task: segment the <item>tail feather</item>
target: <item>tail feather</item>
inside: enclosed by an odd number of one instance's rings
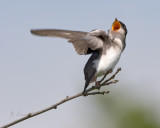
[[[86,89],[88,86],[90,82],[88,81],[85,82],[85,86],[83,92],[84,93],[85,93]]]
[[[96,80],[96,76],[97,68],[98,65],[95,64],[95,60],[97,60],[97,62],[100,57],[100,52],[97,50],[93,52],[93,53],[86,64],[84,69],[85,79],[86,80],[84,89],[83,94],[90,83],[95,81]]]

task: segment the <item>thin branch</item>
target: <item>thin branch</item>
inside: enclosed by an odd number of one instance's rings
[[[111,80],[115,78],[116,74],[118,74],[119,71],[121,71],[121,68],[118,68],[116,72],[108,79],[101,84],[104,85]]]
[[[25,120],[33,117],[48,111],[54,109],[55,109],[60,105],[68,101],[79,97],[84,95],[82,92],[80,93],[79,93],[75,95],[70,97],[68,96],[59,102],[51,106],[36,112],[30,113],[29,113],[25,116],[12,122],[0,127],[1,128],[7,128],[21,122]],[[85,96],[94,95],[100,94],[102,95],[110,93],[108,92],[110,91],[105,91],[99,92],[101,91],[94,92],[90,92],[97,89],[98,90],[103,86],[104,86],[117,83],[119,81],[117,80],[110,81],[113,79],[114,79],[117,74],[121,69],[122,68],[118,68],[116,72],[108,79],[104,81],[104,80],[109,73],[110,73],[112,72],[107,72],[100,81],[98,86],[96,85],[98,84],[96,84],[85,91],[85,95]],[[102,85],[101,83],[102,81]]]
[[[103,82],[107,75],[113,72],[111,71],[113,70],[109,70],[102,78],[99,82],[99,83]]]
[[[91,95],[95,95],[100,94],[105,95],[103,94],[107,94],[111,91],[105,91],[101,92],[100,91],[96,92],[93,92],[89,93],[88,92],[86,96]]]

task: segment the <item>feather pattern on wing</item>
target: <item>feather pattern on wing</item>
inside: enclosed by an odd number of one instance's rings
[[[68,39],[68,42],[72,43],[77,53],[81,55],[82,54],[87,54],[88,49],[94,50],[101,49],[103,48],[104,40],[107,36],[106,32],[102,30],[96,30],[89,32],[91,33],[86,32],[76,31],[65,30],[53,29],[46,29],[44,30],[31,30],[31,33],[36,35],[43,36],[47,36],[63,38]]]
[[[70,39],[77,37],[81,37],[87,35],[87,32],[75,31],[66,30],[54,29],[43,29],[41,30],[31,30],[31,33],[36,35],[43,36],[57,37],[61,38]]]

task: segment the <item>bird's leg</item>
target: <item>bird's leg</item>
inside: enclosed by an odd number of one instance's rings
[[[95,81],[95,84],[98,90],[100,89],[100,81]]]

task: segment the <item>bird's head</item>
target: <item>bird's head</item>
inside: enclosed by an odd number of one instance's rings
[[[116,18],[112,25],[112,27],[109,31],[109,36],[110,34],[113,38],[119,36],[121,38],[125,37],[123,38],[125,38],[127,34],[127,29],[124,23],[120,21],[116,20],[118,19]]]

